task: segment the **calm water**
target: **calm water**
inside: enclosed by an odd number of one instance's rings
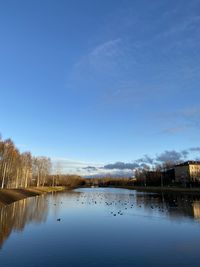
[[[184,267],[200,266],[200,202],[198,198],[193,198],[143,193],[124,189],[95,188],[91,189],[78,189],[71,192],[61,192],[22,200],[6,207],[0,207],[0,267],[23,267],[60,266],[70,267],[111,266],[116,267],[151,266],[160,267],[171,266]]]

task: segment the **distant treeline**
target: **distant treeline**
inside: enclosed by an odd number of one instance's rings
[[[135,173],[136,182],[135,185],[140,186],[168,186],[174,184],[175,176],[175,174],[174,169],[169,169],[170,170],[161,167],[160,169],[149,170],[143,169],[137,170]],[[171,168],[171,166],[169,167]]]
[[[174,186],[174,181],[175,177],[174,170],[172,169],[165,171],[161,169],[156,169],[158,170],[150,171],[145,169],[135,170],[135,174],[134,178],[126,177],[110,177],[94,178],[86,179],[86,185],[91,186],[98,186],[102,187],[111,186],[168,186],[173,184]]]
[[[20,153],[11,139],[2,140],[0,137],[0,189],[9,188],[26,188],[30,186],[56,186],[60,185],[67,186],[71,186],[71,187],[80,185],[84,183],[84,179],[79,176],[73,175],[60,175],[62,174],[53,175],[51,174],[52,168],[52,163],[49,157],[36,157],[32,156],[30,152],[26,152]]]
[[[85,185],[88,186],[98,186],[102,187],[113,186],[127,186],[134,185],[134,184],[136,180],[133,178],[119,177],[121,178],[111,177],[104,177],[100,178],[94,178],[86,179]]]
[[[87,180],[78,175],[72,175],[62,174],[58,174],[56,175],[49,175],[48,178],[47,185],[60,186],[65,186],[69,188],[71,187],[72,188],[85,185],[86,181]]]

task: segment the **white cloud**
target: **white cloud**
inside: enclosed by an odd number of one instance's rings
[[[89,54],[90,57],[94,57],[105,56],[111,57],[117,55],[118,55],[119,51],[119,46],[122,42],[121,38],[118,38],[118,39],[107,41],[95,47],[93,51]]]
[[[64,174],[74,174],[85,175],[89,173],[86,168],[87,167],[91,165],[92,166],[96,168],[99,168],[104,165],[100,163],[97,163],[87,162],[75,160],[64,158],[52,158],[53,168],[53,172],[55,173],[59,171],[60,172]]]
[[[118,64],[120,59],[123,54],[123,50],[124,48],[123,43],[121,38],[116,38],[118,39],[109,40],[101,43],[92,48],[88,53],[82,56],[79,61],[75,63],[72,69],[71,78],[74,80],[80,79],[84,79],[84,80],[88,78],[88,76],[93,76],[100,75],[100,77],[103,73],[104,75],[114,73],[119,64]]]

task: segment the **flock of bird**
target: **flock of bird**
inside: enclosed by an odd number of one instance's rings
[[[75,199],[78,203],[78,205],[83,205],[90,206],[100,205],[105,207],[109,214],[115,217],[119,215],[120,216],[128,214],[132,208],[135,212],[135,210],[144,209],[157,213],[168,213],[169,208],[177,208],[178,206],[177,201],[174,199],[171,201],[169,206],[166,206],[166,203],[157,198],[147,198],[146,196],[132,195],[114,194],[110,193],[98,192],[87,192],[85,193],[79,193],[75,195]],[[189,202],[189,199],[183,199],[182,202]],[[58,203],[54,203],[55,206],[59,204],[63,204],[63,201]],[[57,221],[60,222],[62,218],[57,218]]]
[[[141,208],[145,206],[145,203],[144,198],[139,198],[139,200],[136,199],[135,196],[131,196],[133,197],[128,199],[130,200],[124,199],[123,199],[123,195],[118,195],[118,198],[113,198],[112,200],[111,194],[97,193],[93,194],[89,194],[85,193],[87,194],[81,194],[79,198],[75,200],[79,202],[83,205],[83,204],[90,205],[98,205],[102,204],[105,206],[112,208],[112,209],[113,210],[109,211],[111,215],[115,216],[120,215],[120,216],[125,214],[125,212],[131,209],[136,208]],[[157,210],[164,213],[165,209],[161,205],[155,204],[148,207],[152,210],[156,209]],[[126,196],[124,198],[127,198],[127,194]]]

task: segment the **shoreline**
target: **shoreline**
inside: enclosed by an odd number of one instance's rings
[[[58,186],[56,187],[34,187],[15,189],[0,189],[0,205],[3,206],[9,205],[12,204],[12,203],[20,200],[23,199],[40,195],[53,192],[65,190],[66,188],[62,186]]]
[[[190,188],[172,187],[165,187],[145,186],[147,187],[143,186],[111,186],[109,187],[116,188],[121,188],[133,190],[148,192],[157,193],[172,193],[181,194],[200,195],[200,188]]]
[[[19,200],[44,194],[53,192],[62,191],[68,189],[72,189],[71,187],[67,188],[63,186],[57,186],[53,187],[34,187],[15,189],[0,189],[0,206],[4,206],[9,205]],[[170,187],[156,187],[146,186],[148,187],[142,186],[117,186],[112,185],[114,186],[98,186],[103,188],[107,187],[114,188],[122,188],[131,190],[135,190],[144,192],[161,193],[172,193],[177,194],[196,195],[200,195],[200,188],[192,188]]]

